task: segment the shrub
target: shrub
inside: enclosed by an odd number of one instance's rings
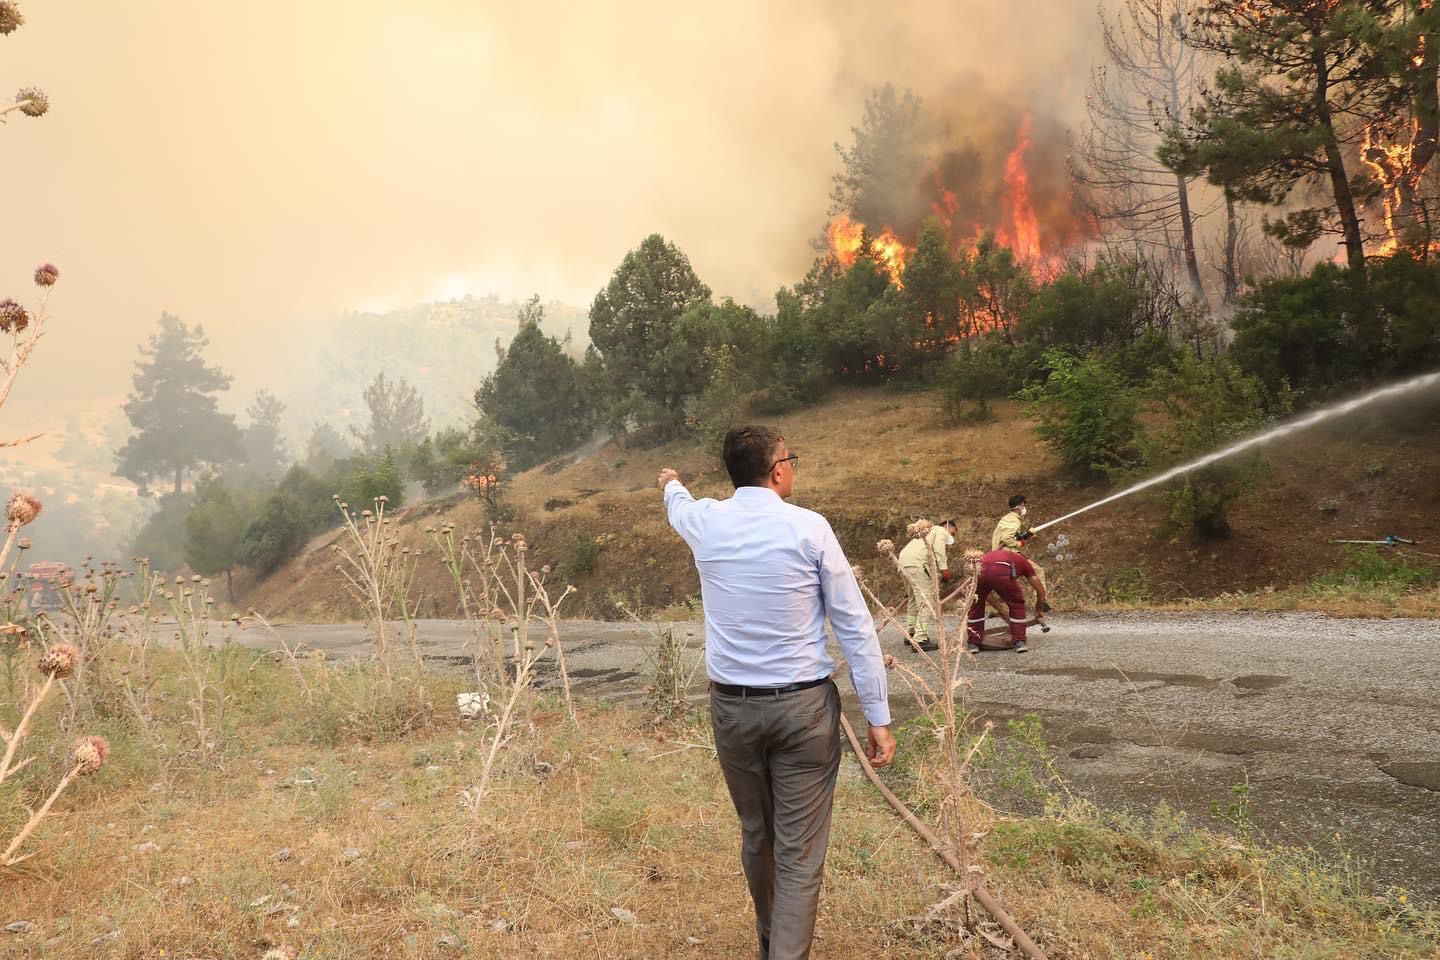
[[[1165,417],[1147,426],[1138,439],[1147,475],[1223,448],[1226,443],[1254,431],[1266,422],[1266,409],[1284,410],[1288,400],[1270,396],[1258,378],[1248,375],[1226,357],[1199,360],[1188,354],[1181,356],[1173,370],[1157,370],[1151,388]],[[1202,538],[1222,538],[1230,533],[1227,514],[1230,505],[1252,487],[1266,469],[1265,462],[1257,453],[1238,458],[1233,457],[1187,474],[1157,494],[1168,507],[1162,535],[1190,528]]]
[[[1115,368],[1098,354],[1081,359],[1059,349],[1045,353],[1045,362],[1050,371],[1048,378],[1021,391],[1019,395],[1029,406],[1029,413],[1038,419],[1037,434],[1057,453],[1068,468],[1092,476],[1099,476],[1130,466],[1134,461],[1134,443],[1138,430],[1138,402],[1134,391]]]
[[[342,500],[348,502],[355,511],[369,508],[378,497],[385,496],[392,510],[402,505],[404,496],[404,482],[394,454],[387,452],[371,461],[361,460],[353,465],[340,487],[339,494]]]
[[[559,571],[563,579],[572,580],[594,571],[604,546],[589,534],[576,533],[571,543],[567,557],[560,562]]]
[[[259,512],[248,524],[241,536],[238,553],[239,562],[262,576],[271,573],[300,552],[311,533],[306,524],[304,506],[294,495],[278,491],[266,499]]]

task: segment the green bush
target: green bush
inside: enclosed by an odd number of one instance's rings
[[[559,573],[564,580],[572,581],[585,574],[593,572],[604,547],[592,535],[576,533],[568,550],[568,554],[559,564]]]
[[[364,509],[373,509],[374,500],[382,496],[387,497],[387,508],[392,510],[402,505],[404,498],[404,482],[395,456],[389,451],[372,460],[362,459],[352,463],[350,471],[343,481],[338,492],[342,500],[350,504],[352,511],[359,512]]]
[[[238,553],[239,562],[261,576],[271,573],[300,552],[310,535],[305,520],[305,509],[300,500],[291,494],[276,492],[266,499],[258,513],[245,528],[241,536]]]
[[[1037,433],[1071,470],[1096,478],[1130,466],[1135,460],[1134,444],[1139,428],[1138,418],[1139,406],[1135,391],[1106,359],[1096,354],[1082,359],[1059,349],[1046,352],[1044,360],[1050,371],[1048,378],[1022,390],[1018,396],[1028,404],[1030,414],[1038,420]]]
[[[1245,374],[1235,363],[1224,357],[1200,359],[1184,353],[1172,370],[1155,370],[1150,390],[1164,416],[1150,422],[1138,436],[1144,466],[1131,474],[1148,476],[1223,448],[1227,443],[1259,429],[1267,420],[1266,409],[1283,412],[1289,399],[1270,396],[1258,378]],[[1231,504],[1251,489],[1267,468],[1259,453],[1229,458],[1189,473],[1161,489],[1158,496],[1168,509],[1161,532],[1164,536],[1187,528],[1202,538],[1217,538],[1229,535],[1228,510]]]

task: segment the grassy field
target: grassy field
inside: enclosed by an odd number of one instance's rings
[[[1335,427],[1311,431],[1266,450],[1270,470],[1257,489],[1232,509],[1233,537],[1201,543],[1184,536],[1157,538],[1162,507],[1144,494],[1089,513],[1041,535],[1031,550],[1048,571],[1059,609],[1205,606],[1244,609],[1308,609],[1355,616],[1440,616],[1440,454],[1440,409],[1409,411],[1402,424],[1384,416],[1354,417]],[[1036,522],[1068,512],[1112,492],[1107,484],[1079,483],[1064,474],[1015,403],[996,404],[996,419],[980,424],[947,424],[934,392],[840,391],[820,406],[773,419],[801,458],[794,501],[827,515],[854,563],[872,565],[876,540],[901,537],[910,519],[958,517],[961,546],[984,545],[1011,492],[1026,492]],[[550,563],[580,588],[573,614],[621,620],[620,605],[643,611],[683,605],[699,592],[688,551],[665,522],[654,480],[661,465],[675,466],[697,496],[727,497],[730,488],[715,457],[687,439],[648,449],[609,444],[584,457],[563,459],[512,478],[504,492],[500,532],[525,531],[538,562]],[[342,620],[354,617],[323,537],[304,555],[240,597],[240,605],[292,620]],[[484,528],[491,518],[481,502],[459,496],[411,506],[395,514],[407,546],[432,554],[419,567],[425,615],[453,616],[442,572],[424,530],[447,521],[466,531]],[[1382,564],[1357,571],[1354,553],[1331,539],[1381,537],[1392,533],[1426,542],[1416,549],[1385,551]],[[881,573],[878,586],[898,593],[900,585]],[[1063,549],[1051,549],[1062,532],[1068,541]]]
[[[186,671],[175,653],[152,658],[154,728],[142,731],[106,691],[106,664],[91,674],[97,694],[80,715],[84,732],[106,735],[113,749],[100,773],[78,781],[30,842],[36,857],[0,874],[0,927],[0,950],[5,956],[164,958],[358,957],[744,957],[754,948],[734,815],[708,744],[708,725],[696,717],[662,724],[642,711],[583,703],[574,721],[548,693],[527,697],[490,794],[471,810],[463,801],[479,769],[484,729],[454,719],[461,678],[308,661],[295,663],[222,648],[213,653],[226,709],[205,759],[189,732]],[[1242,804],[1232,811],[1233,837],[1196,831],[1163,809],[1148,819],[1117,819],[1071,799],[1046,771],[1043,748],[1001,741],[984,759],[981,782],[1017,784],[1048,797],[1045,815],[1023,818],[988,807],[979,824],[989,883],[1052,958],[1384,958],[1434,956],[1440,945],[1440,915],[1411,903],[1402,890],[1378,894],[1346,863],[1327,865],[1304,851],[1262,849],[1248,840]],[[831,958],[1001,957],[985,937],[963,933],[957,911],[930,912],[954,887],[944,867],[892,813],[847,756],[842,769],[816,955]],[[30,743],[39,760],[1,789],[0,828],[8,837],[62,768],[70,736],[54,733],[65,701],[51,699]],[[901,730],[901,760],[886,779],[928,820],[937,816],[935,739],[924,717]]]

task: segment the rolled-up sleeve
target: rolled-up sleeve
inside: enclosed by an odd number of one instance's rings
[[[868,724],[887,727],[891,721],[888,699],[887,679],[881,650],[873,619],[852,569],[832,529],[826,522],[821,540],[820,581],[823,603],[833,631],[850,667],[851,677]]]

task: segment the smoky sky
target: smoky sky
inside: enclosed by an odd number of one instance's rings
[[[138,346],[165,309],[207,329],[211,358],[237,377],[228,407],[238,410],[280,356],[334,348],[309,333],[337,310],[386,308],[474,293],[588,304],[626,251],[657,230],[681,246],[716,293],[759,305],[803,274],[825,221],[836,140],[847,143],[868,91],[887,80],[908,88],[946,115],[1008,130],[1026,109],[1062,125],[1081,121],[1086,77],[1098,50],[1095,6],[1073,0],[956,0],[916,3],[742,0],[723,4],[648,2],[502,4],[454,0],[197,2],[51,3],[21,1],[27,25],[0,41],[0,91],[35,84],[51,95],[52,113],[38,120],[11,114],[1,130],[0,293],[33,299],[30,272],[42,260],[59,265],[50,331],[2,413],[5,438],[34,429],[61,430],[68,416],[119,405],[128,389]]]

